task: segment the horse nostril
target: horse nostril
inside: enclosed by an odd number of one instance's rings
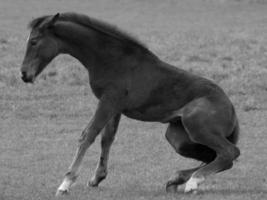
[[[21,72],[22,78],[23,80],[26,76],[26,72],[22,71],[24,72]]]

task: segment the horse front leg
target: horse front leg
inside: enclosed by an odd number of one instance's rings
[[[80,139],[79,140],[79,145],[77,149],[76,153],[70,166],[68,171],[65,175],[64,179],[62,183],[57,190],[56,196],[68,193],[71,186],[75,181],[78,176],[78,172],[80,168],[81,163],[86,151],[94,141],[96,137],[109,121],[114,116],[118,113],[115,106],[112,105],[104,99],[105,100],[100,100],[95,114],[93,118],[83,132]]]
[[[110,148],[114,140],[115,136],[119,123],[121,115],[119,114],[118,114],[111,119],[105,127],[105,129],[102,133],[101,144],[101,153],[95,172],[92,178],[88,182],[88,186],[95,187],[97,187],[100,182],[106,178],[108,172],[107,171],[108,160],[109,156]]]

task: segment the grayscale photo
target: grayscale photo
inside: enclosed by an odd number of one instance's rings
[[[44,0],[0,0],[0,149],[0,200],[160,200],[262,200],[267,199],[267,17],[267,0]]]

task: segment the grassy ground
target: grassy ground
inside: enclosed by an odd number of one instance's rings
[[[45,0],[11,1],[0,0],[0,119],[0,200],[9,200],[54,199],[54,193],[62,178],[71,160],[77,145],[77,139],[94,111],[96,102],[88,85],[88,77],[83,67],[71,57],[61,56],[51,63],[39,78],[35,85],[25,85],[20,79],[19,69],[24,55],[25,43],[28,33],[26,26],[29,20],[40,15],[66,11],[75,11],[85,13],[112,23],[135,35],[162,59],[177,66],[214,80],[227,92],[237,109],[241,127],[240,147],[242,154],[232,169],[208,179],[201,187],[201,192],[197,195],[184,195],[181,187],[178,194],[166,194],[164,184],[176,169],[188,168],[196,165],[196,162],[178,156],[164,139],[166,125],[138,122],[123,117],[117,137],[112,148],[108,178],[97,188],[87,188],[85,184],[92,174],[99,155],[99,139],[89,150],[82,166],[81,175],[71,193],[66,199],[184,199],[243,199],[267,199],[267,136],[266,131],[267,103],[267,5],[265,0],[238,1],[222,0],[218,1],[208,0],[199,1],[195,0],[183,1],[169,0],[165,1],[155,0],[138,1],[122,0],[80,1],[64,0]]]

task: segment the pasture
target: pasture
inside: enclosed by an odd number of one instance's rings
[[[267,124],[267,0],[241,0],[237,1],[223,0],[168,0],[164,1],[156,0],[135,1],[127,0],[55,0],[39,0],[15,1],[0,0],[0,142],[0,200],[38,200],[55,199],[54,195],[71,161],[78,143],[78,138],[94,112],[97,101],[90,90],[87,73],[81,64],[69,56],[60,56],[54,60],[40,76],[34,85],[24,84],[20,78],[20,68],[26,45],[26,39],[29,33],[26,26],[31,19],[41,15],[67,11],[81,12],[116,25],[136,37],[163,60],[176,66],[211,79],[222,87],[229,96],[236,108],[241,128],[241,134],[239,144],[241,155],[232,169],[209,178],[200,187],[200,191],[197,195],[183,193],[182,186],[176,194],[165,193],[165,183],[177,169],[184,169],[196,166],[198,162],[178,156],[165,139],[166,124],[139,122],[123,117],[114,143],[111,149],[108,177],[96,188],[90,188],[86,186],[87,181],[93,174],[100,153],[99,138],[88,151],[83,163],[79,178],[68,196],[60,199],[99,199],[103,200],[114,199],[179,199],[183,200],[192,199],[198,200],[203,199],[259,200],[267,198]]]

